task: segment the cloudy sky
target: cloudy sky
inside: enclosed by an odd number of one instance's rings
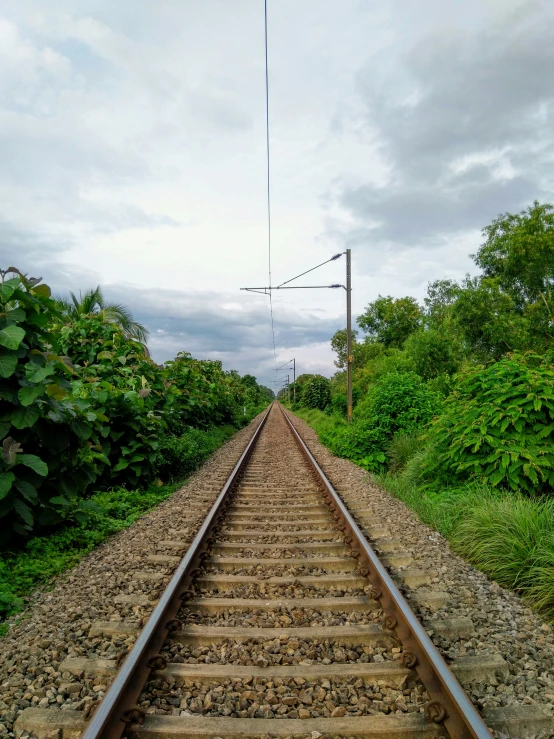
[[[58,294],[102,284],[110,298],[127,303],[152,332],[150,346],[159,362],[184,349],[196,356],[222,359],[226,367],[252,373],[268,385],[275,376],[268,299],[238,288],[268,284],[266,193],[263,0],[0,0],[0,267],[12,265],[44,278]],[[353,249],[354,313],[381,294],[422,296],[427,282],[442,277],[461,277],[474,266],[468,256],[480,244],[480,229],[500,212],[519,210],[535,199],[553,201],[554,2],[541,0],[268,0],[273,254],[273,281],[278,283],[348,247]],[[344,323],[344,290],[294,291],[275,293],[274,308],[278,363],[296,356],[299,371],[333,373],[329,336]],[[309,285],[344,281],[343,259],[303,279]]]

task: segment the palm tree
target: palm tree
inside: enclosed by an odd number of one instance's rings
[[[136,340],[143,344],[148,340],[149,330],[142,324],[134,320],[132,313],[127,307],[122,304],[106,302],[100,286],[94,289],[88,290],[83,295],[80,291],[78,297],[70,291],[71,301],[64,298],[56,298],[56,302],[63,314],[72,319],[77,319],[83,316],[93,314],[102,314],[105,321],[114,323],[121,327],[127,338]]]

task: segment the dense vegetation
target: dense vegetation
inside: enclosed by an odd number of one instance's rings
[[[254,377],[223,370],[221,362],[195,359],[184,351],[161,367],[150,358],[146,345],[147,329],[135,321],[125,306],[106,303],[99,288],[69,301],[53,298],[48,286],[13,269],[0,272],[0,438],[2,449],[0,464],[0,517],[4,555],[0,567],[0,614],[13,606],[15,596],[20,592],[13,582],[34,578],[28,573],[16,579],[13,568],[46,547],[51,552],[76,536],[82,546],[70,549],[74,558],[119,525],[107,511],[117,500],[129,502],[122,519],[128,521],[161,497],[156,491],[193,470],[236,429],[247,423],[273,399],[273,391],[258,385]],[[15,566],[13,556],[24,547],[26,554]],[[42,562],[43,572],[56,567]],[[61,553],[56,562],[65,561]]]
[[[536,202],[521,214],[502,214],[483,230],[484,241],[473,258],[481,273],[458,282],[444,279],[429,284],[422,304],[410,296],[398,298],[378,296],[356,320],[365,337],[353,331],[354,421],[346,425],[346,330],[338,331],[331,340],[339,370],[331,380],[318,379],[318,396],[330,398],[327,405],[306,402],[314,378],[304,375],[297,379],[297,397],[301,415],[315,427],[322,441],[335,453],[352,460],[376,475],[384,486],[410,504],[426,520],[451,538],[454,546],[503,585],[518,589],[554,616],[554,522],[552,503],[554,488],[554,256],[554,207]]]

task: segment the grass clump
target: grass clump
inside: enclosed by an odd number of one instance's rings
[[[502,586],[517,592],[549,619],[554,621],[554,500],[545,498],[530,498],[522,494],[495,489],[482,484],[470,483],[463,487],[446,488],[440,493],[420,484],[414,484],[409,475],[409,462],[404,473],[399,475],[387,474],[375,479],[380,485],[405,503],[416,512],[421,520],[439,531],[450,541],[452,548],[468,561]]]

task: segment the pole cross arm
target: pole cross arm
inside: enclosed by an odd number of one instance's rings
[[[256,287],[249,287],[239,288],[242,290],[253,292],[260,292],[258,293],[269,295],[269,291],[275,290],[292,289],[331,289],[342,288],[346,289],[344,285],[338,284],[334,284],[330,285],[320,285],[298,286],[278,286]]]

